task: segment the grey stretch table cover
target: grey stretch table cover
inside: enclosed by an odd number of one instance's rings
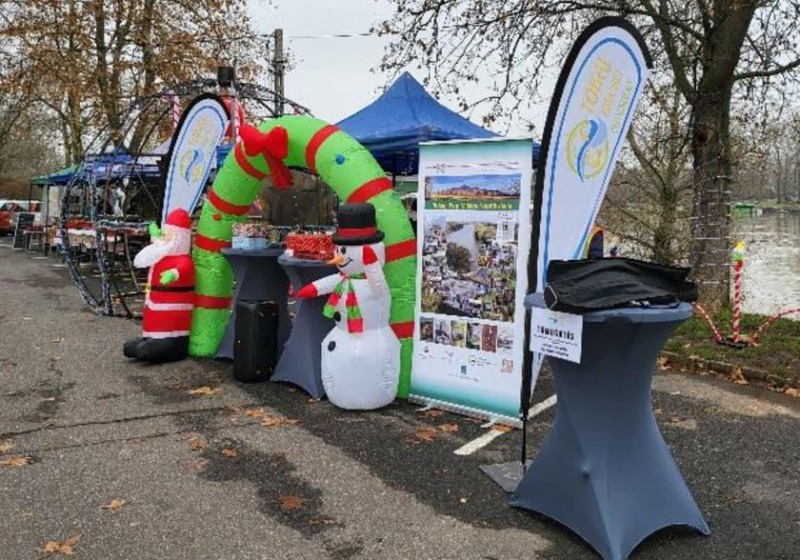
[[[510,499],[510,505],[539,512],[567,526],[584,539],[606,560],[624,560],[644,538],[662,528],[674,525],[688,525],[707,535],[710,531],[661,435],[653,414],[651,402],[651,379],[658,354],[674,329],[693,313],[690,305],[683,303],[675,308],[644,309],[632,308],[608,310],[584,315],[582,364],[549,358],[554,374],[558,399],[554,424],[540,451]],[[529,297],[525,306],[530,307],[535,304]]]
[[[302,388],[314,398],[323,399],[325,393],[321,378],[321,345],[322,341],[335,324],[333,320],[323,316],[323,308],[329,296],[326,295],[311,299],[297,300],[297,306],[292,333],[284,348],[283,354],[270,381],[280,381],[292,383]],[[320,261],[300,259],[283,255],[277,260],[289,278],[294,290],[298,290],[309,283],[337,272],[337,268]]]
[[[236,302],[245,300],[264,301],[275,301],[279,308],[278,347],[278,356],[280,356],[285,343],[289,338],[292,326],[287,305],[288,279],[282,268],[278,264],[277,259],[284,252],[282,248],[251,250],[225,248],[220,252],[229,260],[236,279],[231,307],[232,311],[223,337],[216,354],[217,358],[233,359],[233,345],[235,333]]]

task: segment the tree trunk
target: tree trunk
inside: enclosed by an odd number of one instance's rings
[[[675,250],[676,213],[678,201],[675,190],[671,187],[666,187],[661,190],[659,201],[659,211],[658,224],[653,234],[653,261],[667,265],[675,265],[678,259]]]
[[[701,91],[692,109],[694,127],[692,140],[693,162],[692,256],[693,276],[699,287],[701,303],[711,310],[716,310],[729,303],[730,289],[731,172],[729,126],[730,89],[723,88]]]
[[[152,38],[155,10],[155,0],[145,0],[142,10],[141,26],[140,30],[142,55],[142,65],[144,73],[141,95],[145,96],[153,93],[157,74],[155,54]],[[129,148],[132,153],[139,153],[144,147],[146,130],[153,124],[146,118],[140,117],[137,121],[132,134]]]

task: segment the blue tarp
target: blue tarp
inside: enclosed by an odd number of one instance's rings
[[[98,179],[106,179],[133,175],[137,174],[156,178],[160,176],[160,170],[157,161],[162,157],[166,157],[166,152],[170,146],[168,141],[164,146],[160,146],[151,153],[141,155],[135,159],[129,154],[121,150],[102,154],[87,154],[79,164],[60,170],[48,175],[34,177],[31,182],[35,185],[67,186],[77,173],[92,174]],[[217,168],[221,167],[227,155],[232,150],[232,145],[219,145],[217,149]]]
[[[373,103],[338,123],[339,128],[351,135],[369,150],[386,172],[401,175],[413,175],[418,172],[419,142],[438,140],[450,140],[476,138],[490,138],[498,135],[475,124],[447,108],[434,99],[410,73],[405,72]],[[535,146],[534,162],[538,155],[538,145]]]

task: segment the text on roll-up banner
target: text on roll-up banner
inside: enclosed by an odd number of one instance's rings
[[[538,353],[576,363],[580,363],[581,359],[582,345],[583,316],[554,311],[541,308],[531,308],[531,317],[530,350]]]

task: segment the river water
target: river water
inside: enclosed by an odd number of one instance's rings
[[[745,262],[743,276],[743,311],[753,313],[772,314],[783,308],[790,307],[800,307],[800,214],[791,214],[765,213],[760,216],[741,215],[737,213],[734,220],[733,242],[741,240],[745,242]]]

